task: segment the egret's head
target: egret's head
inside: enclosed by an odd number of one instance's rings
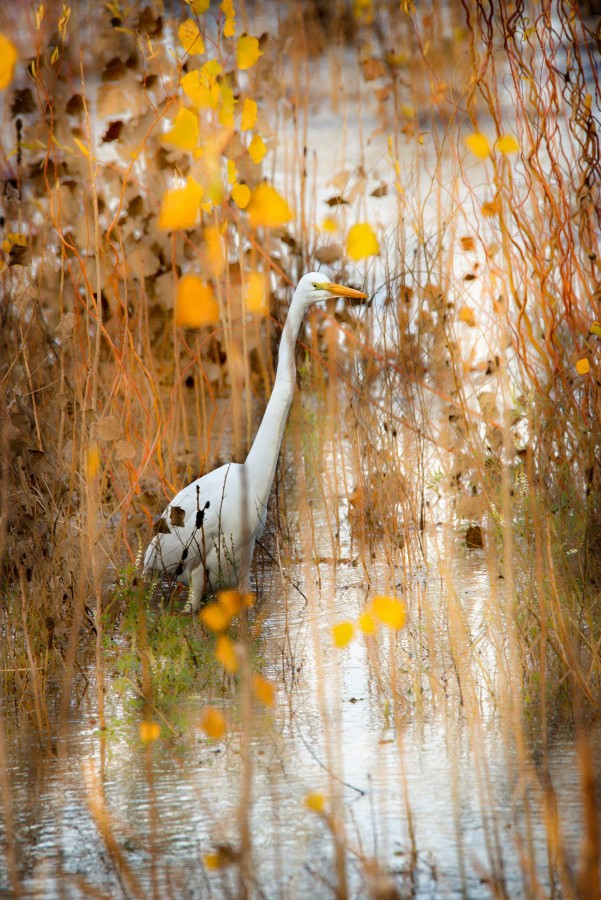
[[[358,290],[331,282],[321,273],[312,272],[304,275],[299,282],[296,290],[295,295],[300,297],[307,307],[318,301],[327,299],[331,297],[346,297],[358,299],[366,299],[367,295],[363,292]]]

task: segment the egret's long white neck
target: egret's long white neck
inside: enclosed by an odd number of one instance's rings
[[[274,386],[262,421],[246,460],[245,465],[249,487],[253,495],[266,505],[274,477],[288,413],[294,393],[296,379],[295,348],[297,338],[307,307],[296,291],[292,300],[282,334],[279,350],[279,355]]]

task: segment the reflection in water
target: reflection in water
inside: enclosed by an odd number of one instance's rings
[[[254,876],[265,896],[328,896],[334,870],[334,843],[326,818],[306,809],[305,796],[321,791],[344,823],[348,884],[353,895],[365,885],[365,859],[376,858],[394,875],[397,887],[411,889],[416,897],[491,897],[491,880],[502,878],[508,897],[526,896],[521,855],[532,853],[539,885],[548,890],[544,794],[535,761],[519,768],[507,723],[497,714],[490,689],[496,677],[486,619],[490,587],[480,550],[469,554],[456,547],[450,570],[478,664],[479,683],[468,683],[466,663],[453,662],[447,630],[449,584],[432,563],[406,583],[409,623],[400,641],[382,631],[377,640],[355,639],[346,650],[331,652],[330,623],[355,616],[365,601],[365,586],[359,568],[339,564],[334,585],[331,564],[320,565],[320,587],[304,584],[308,604],[293,587],[282,588],[275,577],[264,633],[265,672],[280,684],[276,712],[257,713],[251,747],[253,770],[251,826]],[[234,860],[238,843],[237,817],[241,772],[239,740],[235,732],[224,742],[210,742],[197,725],[206,697],[187,697],[188,732],[181,742],[165,739],[145,749],[138,741],[136,722],[128,719],[122,702],[111,695],[109,707],[114,727],[103,741],[95,729],[93,692],[89,689],[74,709],[63,747],[38,746],[36,735],[15,731],[10,737],[11,778],[18,850],[28,896],[83,896],[84,886],[94,886],[105,896],[147,895],[192,897],[236,895],[235,865],[215,872],[203,868],[202,857],[217,847]],[[578,767],[573,736],[558,731],[549,745],[549,773],[554,787],[568,862],[576,862],[582,828]],[[431,659],[421,618],[431,620],[437,648],[437,659]],[[391,678],[406,709],[392,709]],[[451,538],[441,533],[436,538],[449,549]],[[115,846],[107,852],[107,834],[115,835]],[[237,714],[233,700],[227,715],[234,722]]]

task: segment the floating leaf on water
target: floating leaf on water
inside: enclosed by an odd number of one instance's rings
[[[379,253],[379,245],[377,237],[371,226],[367,223],[357,223],[351,227],[348,234],[346,247],[348,256],[353,260],[357,261]]]
[[[352,622],[348,621],[343,621],[332,626],[332,633],[335,646],[342,649],[348,645],[354,636],[354,626]]]

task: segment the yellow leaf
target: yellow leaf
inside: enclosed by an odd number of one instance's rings
[[[578,374],[583,375],[588,374],[590,370],[590,364],[587,358],[578,359],[575,365]]]
[[[263,226],[269,228],[279,227],[292,219],[292,213],[286,200],[279,194],[277,190],[266,182],[262,182],[253,190],[248,207],[252,228]]]
[[[203,862],[206,869],[214,871],[218,870],[224,866],[224,862],[223,855],[217,851],[212,853],[208,853],[203,855]]]
[[[216,77],[222,69],[218,63],[216,68],[213,63],[217,61],[209,61],[199,70],[191,71],[182,77],[181,84],[184,92],[199,109],[218,109],[221,95],[221,89]]]
[[[91,155],[86,145],[81,141],[77,137],[73,137],[74,142],[83,155],[87,157],[87,158],[91,158]]]
[[[17,48],[8,37],[0,32],[0,91],[5,89],[11,84],[14,75],[14,71],[18,58]]]
[[[359,223],[352,226],[348,233],[346,247],[348,256],[352,259],[356,261],[379,253],[379,245],[377,237],[371,226],[367,223]]]
[[[207,736],[216,740],[220,739],[225,733],[227,729],[227,724],[224,716],[222,712],[216,708],[211,706],[206,706],[203,710],[201,715],[200,726]]]
[[[322,230],[330,233],[334,232],[338,230],[338,225],[336,221],[331,217],[325,217],[322,222]]]
[[[260,135],[255,134],[252,139],[248,149],[249,154],[254,163],[257,164],[262,161],[266,153],[266,147]]]
[[[491,150],[489,142],[486,136],[479,132],[475,132],[465,138],[465,143],[466,145],[473,155],[480,159],[484,159],[490,156]]]
[[[172,189],[166,192],[163,198],[158,222],[159,228],[166,230],[185,229],[193,227],[197,220],[199,207],[204,191],[202,186],[189,175],[185,187]]]
[[[193,328],[198,328],[217,323],[219,319],[219,306],[215,299],[211,286],[193,274],[186,274],[179,279],[177,293],[175,311],[175,325]]]
[[[178,35],[179,41],[186,53],[190,55],[202,55],[205,51],[204,41],[197,24],[191,17],[181,24],[178,29]]]
[[[519,144],[515,138],[511,135],[503,135],[495,142],[495,149],[505,155],[513,154],[519,152],[520,148]]]
[[[598,337],[601,337],[601,323],[597,321],[593,321],[589,329],[589,333]]]
[[[161,732],[161,726],[156,722],[148,720],[141,721],[139,728],[139,735],[142,742],[149,743],[156,741],[159,737]]]
[[[237,169],[236,165],[234,161],[228,158],[227,163],[227,178],[229,184],[234,184],[237,179]]]
[[[213,277],[218,278],[223,273],[226,263],[224,243],[220,228],[216,226],[210,226],[204,229],[204,238],[206,251],[205,256],[205,263],[208,270]]]
[[[351,621],[345,621],[336,624],[331,628],[335,645],[339,648],[343,648],[347,646],[353,638],[354,632],[354,627]]]
[[[235,674],[238,670],[239,665],[237,656],[234,645],[230,638],[225,635],[221,635],[217,640],[215,651],[215,656],[228,674]]]
[[[306,807],[313,812],[320,814],[323,813],[325,806],[325,798],[323,794],[317,792],[313,792],[306,795],[304,802]]]
[[[234,107],[237,102],[232,89],[227,83],[221,83],[221,105],[219,111],[219,120],[220,124],[228,128],[233,128],[234,122]]]
[[[257,699],[266,706],[271,707],[274,705],[275,697],[275,692],[274,685],[259,675],[253,675],[252,682],[254,693]]]
[[[264,273],[256,271],[252,271],[248,273],[246,283],[246,305],[248,310],[252,313],[258,315],[267,315],[269,312],[269,284],[267,276]]]
[[[487,201],[482,205],[481,212],[484,217],[493,217],[499,213],[499,205],[496,199],[492,201]]]
[[[218,596],[219,602],[231,617],[238,615],[243,608],[248,608],[254,606],[254,595],[250,592],[245,593],[237,590],[228,590],[226,591],[221,591]]]
[[[237,183],[233,185],[231,193],[232,198],[236,204],[240,209],[244,209],[248,206],[251,196],[250,188],[245,184],[239,184]]]
[[[226,18],[226,20],[224,24],[223,33],[225,37],[232,37],[235,33],[236,26],[235,19],[235,11],[233,3],[233,0],[222,0],[221,8]]]
[[[210,4],[210,0],[185,0],[186,3],[192,10],[196,15],[200,15],[208,11]]]
[[[404,603],[396,598],[387,596],[375,596],[371,603],[371,609],[374,615],[386,625],[396,630],[400,629],[404,626],[406,619],[406,608]]]
[[[243,104],[240,130],[243,131],[251,130],[255,126],[257,117],[257,103],[253,100],[246,97]]]
[[[257,38],[251,35],[243,34],[238,39],[236,47],[236,55],[238,68],[242,70],[248,69],[254,65],[262,54],[262,52],[259,48],[259,42]]]
[[[205,606],[200,613],[200,618],[209,629],[215,632],[220,632],[225,631],[229,624],[231,618],[223,607],[216,601]]]
[[[369,611],[365,611],[358,617],[358,624],[360,629],[364,634],[369,635],[374,633],[376,629],[376,621]]]
[[[467,306],[463,306],[459,311],[458,316],[459,320],[463,322],[470,327],[476,327],[476,320],[473,311]]]
[[[183,107],[178,113],[171,129],[162,135],[162,141],[183,150],[188,151],[194,150],[197,146],[199,141],[199,123],[198,118],[195,113]]]

